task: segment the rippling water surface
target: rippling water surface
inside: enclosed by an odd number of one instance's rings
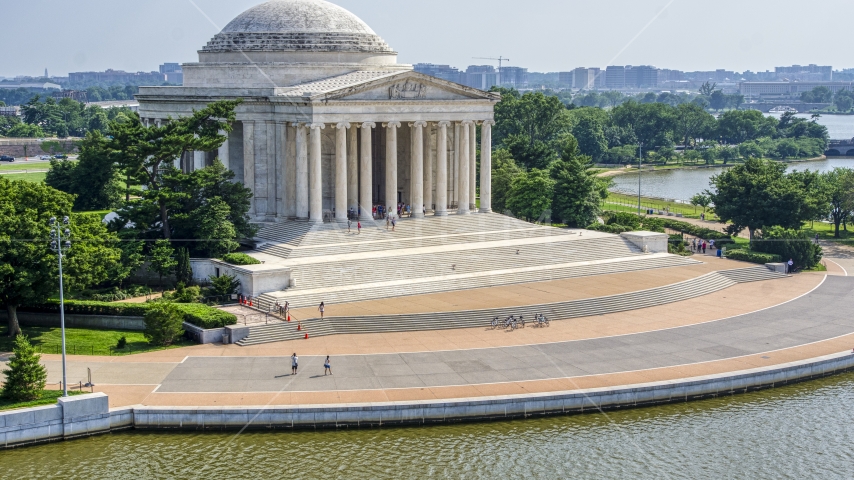
[[[309,432],[181,433],[126,432],[80,440],[0,452],[0,478],[120,478],[149,479],[235,478],[240,479],[281,478],[411,479],[429,478],[614,478],[648,479],[789,478],[854,478],[854,373],[780,389],[700,402],[599,414],[520,421],[417,428]]]

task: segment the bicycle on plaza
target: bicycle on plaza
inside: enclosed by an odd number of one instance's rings
[[[546,327],[550,326],[550,324],[549,320],[545,315],[541,314],[537,314],[535,315],[535,319],[534,321],[536,326],[541,327]]]

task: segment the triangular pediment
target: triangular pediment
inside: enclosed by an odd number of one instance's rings
[[[419,73],[410,71],[387,76],[338,89],[326,92],[321,97],[326,100],[381,101],[432,101],[477,100],[489,100],[496,101],[500,100],[500,95],[495,93],[487,92]]]

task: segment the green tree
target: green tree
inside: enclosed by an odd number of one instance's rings
[[[787,165],[765,160],[749,159],[743,164],[737,165],[720,174],[712,177],[711,182],[714,189],[710,196],[715,206],[714,211],[722,221],[732,223],[730,230],[733,234],[747,227],[752,239],[758,229],[768,226],[781,226],[794,229],[800,228],[803,221],[808,220],[806,196],[800,184],[785,173]]]
[[[107,231],[97,214],[71,215],[73,197],[42,184],[22,181],[13,181],[0,177],[0,302],[7,310],[10,336],[15,337],[20,331],[16,314],[19,306],[29,304],[37,304],[56,294],[58,287],[58,265],[56,254],[50,250],[48,219],[52,217],[61,218],[71,216],[70,228],[72,247],[64,252],[64,279],[68,289],[80,289],[103,282],[108,279],[108,273],[122,257],[116,245],[117,237]]]
[[[210,277],[211,291],[215,296],[228,296],[237,293],[241,285],[240,281],[235,276],[231,276],[226,274],[219,277]]]
[[[728,103],[727,101],[727,97],[721,90],[717,90],[712,92],[709,98],[710,107],[715,110],[719,111],[725,109]]]
[[[803,92],[800,98],[803,103],[831,103],[833,99],[833,92],[828,88],[824,86],[818,86],[808,92]]]
[[[710,137],[716,126],[715,118],[700,106],[693,104],[681,104],[676,107],[675,118],[675,125],[676,131],[686,147],[690,146],[692,139],[696,144],[699,137],[703,138]]]
[[[23,123],[17,123],[7,130],[4,136],[12,138],[38,138],[48,136],[40,126]]]
[[[516,216],[532,221],[542,217],[551,209],[555,183],[547,170],[533,169],[527,172],[522,172],[514,178],[511,187],[506,203],[507,208]]]
[[[156,345],[167,346],[172,344],[184,333],[183,326],[183,313],[175,304],[167,302],[160,302],[154,304],[145,314],[144,320],[145,324],[144,336],[151,343]]]
[[[761,137],[771,137],[776,135],[777,122],[774,118],[766,117],[760,111],[754,110],[730,110],[720,115],[717,124],[717,134],[721,139],[725,143],[736,145],[751,140],[755,140]]]
[[[552,201],[552,215],[554,220],[572,227],[585,227],[593,223],[601,212],[601,199],[599,184],[592,169],[591,157],[581,155],[575,138],[568,134],[561,139],[561,159],[553,164],[551,173],[554,180],[554,195]]]
[[[178,264],[174,257],[175,252],[168,240],[161,239],[156,241],[149,254],[149,271],[159,275],[159,282],[162,287],[163,283],[163,277],[171,275],[175,272],[175,268]]]
[[[693,196],[690,200],[690,205],[697,207],[701,207],[703,210],[703,214],[705,214],[707,209],[711,203],[711,198],[709,195],[701,193],[702,194],[697,194]]]
[[[605,133],[605,125],[608,120],[607,114],[600,109],[584,108],[573,110],[572,116],[575,120],[575,124],[571,130],[572,135],[577,139],[579,148],[582,154],[587,155],[598,161],[608,149],[608,143]]]
[[[751,249],[755,251],[780,255],[784,262],[793,259],[794,267],[800,269],[815,267],[821,261],[822,255],[822,248],[814,243],[806,232],[783,228],[775,225],[775,227],[764,228],[760,236],[751,241]]]
[[[115,282],[121,287],[124,281],[136,272],[144,264],[145,256],[143,252],[144,244],[140,241],[127,240],[117,244],[120,250],[121,260],[110,274],[109,278]]]
[[[52,160],[50,169],[45,180],[47,185],[70,194],[76,195],[74,206],[75,210],[103,210],[115,207],[121,199],[121,188],[115,163],[106,146],[108,140],[98,131],[88,132],[85,139],[79,143],[80,154],[77,162]]]
[[[8,363],[8,369],[3,371],[6,378],[2,390],[2,396],[11,400],[20,402],[36,400],[41,396],[46,384],[47,375],[46,368],[40,364],[40,355],[36,353],[35,349],[30,343],[27,337],[19,334],[15,339],[13,349],[13,356]]]
[[[185,248],[178,248],[176,251],[176,260],[177,264],[175,268],[176,278],[179,283],[185,285],[190,285],[193,281],[193,272],[190,260],[189,251]]]
[[[650,151],[661,147],[672,146],[673,138],[676,127],[676,108],[660,103],[641,104],[631,100],[610,111],[614,125],[631,130],[639,143],[643,145],[645,150]]]
[[[512,182],[523,170],[517,164],[512,157],[509,151],[505,149],[498,149],[493,152],[492,163],[492,208],[497,212],[505,212],[508,208],[506,202],[508,196],[511,190]]]
[[[840,226],[846,224],[851,215],[854,210],[854,169],[844,168],[836,168],[832,170],[821,174],[823,184],[827,195],[829,211],[827,212],[834,225],[834,234],[835,238],[840,238]]]
[[[781,139],[777,144],[775,151],[777,157],[785,160],[789,158],[797,157],[800,150],[797,143],[791,139]]]
[[[756,159],[761,158],[766,155],[765,150],[755,141],[749,141],[742,143],[739,147],[739,153],[742,157],[747,158],[752,158]]]
[[[187,117],[166,122],[160,126],[145,127],[136,113],[127,123],[114,122],[109,126],[113,138],[109,143],[110,150],[116,153],[119,165],[137,184],[146,187],[140,194],[143,200],[157,207],[160,218],[159,226],[164,238],[168,239],[172,238],[169,210],[184,199],[184,195],[163,188],[162,179],[163,171],[168,172],[175,169],[170,164],[188,151],[213,151],[219,148],[227,137],[219,132],[230,132],[235,118],[235,109],[240,101],[219,101],[211,104]]]
[[[698,91],[702,96],[710,96],[716,91],[717,83],[712,83],[707,81],[702,85]]]

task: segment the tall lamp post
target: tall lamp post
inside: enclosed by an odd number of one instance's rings
[[[61,321],[62,353],[62,379],[63,397],[68,397],[67,378],[66,351],[66,342],[64,312],[64,299],[63,276],[62,265],[63,253],[63,248],[68,249],[71,247],[71,243],[68,239],[63,243],[62,237],[70,238],[71,233],[68,227],[70,223],[69,216],[64,216],[61,222],[57,221],[56,217],[51,217],[49,220],[51,242],[49,247],[58,254],[59,270],[60,317]]]
[[[641,216],[641,188],[642,158],[642,152],[643,144],[642,141],[639,145],[638,169],[638,215]]]

